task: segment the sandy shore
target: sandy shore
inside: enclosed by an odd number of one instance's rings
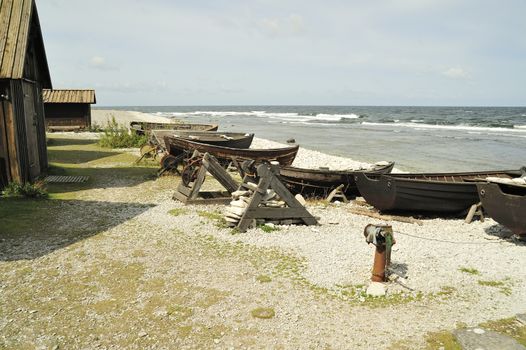
[[[351,213],[356,203],[327,205],[310,201],[306,208],[321,220],[319,227],[279,226],[277,231],[265,232],[258,228],[237,235],[218,224],[224,205],[186,206],[170,198],[180,178],[170,176],[153,179],[143,175],[136,178],[119,175],[117,168],[94,187],[70,194],[77,202],[76,206],[65,206],[61,213],[62,225],[86,228],[110,214],[112,224],[71,245],[22,241],[17,237],[0,240],[0,291],[5,295],[5,313],[0,315],[0,327],[17,337],[28,338],[37,326],[62,334],[57,324],[63,318],[70,324],[77,324],[69,347],[110,347],[115,336],[131,348],[249,348],[422,349],[429,333],[508,317],[526,311],[526,275],[520,272],[526,264],[526,244],[509,239],[509,232],[492,220],[464,224],[462,219],[421,219],[421,225],[392,221],[396,242],[392,257],[392,270],[404,278],[404,286],[394,282],[388,283],[386,298],[370,298],[365,293],[370,278],[374,247],[364,243],[363,230],[367,224],[383,221]],[[306,167],[328,166],[335,169],[353,168],[365,164],[301,148],[294,165]],[[103,167],[134,160],[132,155],[110,153],[104,159]],[[116,117],[120,124],[139,117],[159,121],[145,114],[117,111]],[[276,313],[270,320],[253,318],[250,312],[259,307],[271,308]],[[85,289],[87,296],[79,299],[65,297],[64,280],[74,285],[76,296]],[[254,147],[270,147],[276,143],[256,138]],[[48,331],[37,344],[51,345],[52,332]],[[39,290],[42,299],[19,293]],[[68,300],[67,306],[53,306],[55,300]],[[102,171],[96,160],[85,165]],[[103,119],[110,111],[95,111]],[[111,328],[120,323],[126,326],[116,331]],[[60,152],[62,146],[50,147],[52,152]],[[76,207],[83,215],[70,214]],[[34,254],[39,248],[47,254]]]
[[[107,121],[114,117],[118,123],[124,125],[128,127],[131,121],[148,121],[153,122],[168,123],[173,121],[172,119],[145,113],[133,111],[113,110],[104,110],[92,109],[92,123],[97,125],[102,126],[106,125]]]

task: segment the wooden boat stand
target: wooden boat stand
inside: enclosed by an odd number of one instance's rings
[[[258,182],[257,188],[254,192],[247,208],[240,220],[237,227],[240,232],[245,232],[253,222],[256,219],[285,220],[297,221],[306,225],[318,225],[317,220],[307,211],[281,182],[278,178],[279,172],[279,165],[271,164],[262,164],[257,167]],[[284,208],[260,207],[264,197],[269,189],[271,189],[289,206]],[[253,177],[249,176],[245,176],[243,181],[239,187],[239,190],[243,190],[250,189],[246,182],[252,182]]]
[[[341,184],[333,190],[331,191],[326,200],[330,203],[333,199],[341,199],[344,203],[348,203],[349,202],[343,191],[344,185],[345,184]]]
[[[484,215],[483,211],[482,204],[480,201],[479,203],[475,204],[472,205],[469,210],[465,219],[465,224],[469,224],[473,221],[474,217],[478,216],[481,222],[484,222]]]
[[[173,196],[173,200],[179,200],[186,204],[228,204],[231,200],[231,193],[237,189],[239,185],[221,166],[216,158],[206,152],[199,161],[194,163],[197,167],[195,179],[187,177],[186,181],[182,180]],[[208,172],[227,190],[225,191],[201,191],[201,188],[206,178]],[[183,171],[183,178],[185,175],[185,171]]]

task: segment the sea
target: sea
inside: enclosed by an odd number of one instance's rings
[[[293,139],[303,147],[364,162],[395,161],[398,169],[411,172],[441,172],[474,171],[497,169],[517,169],[526,165],[526,107],[397,107],[375,106],[141,106],[123,106],[110,108],[138,111],[195,123],[217,123],[222,131],[250,132],[259,137],[285,143],[289,139]]]

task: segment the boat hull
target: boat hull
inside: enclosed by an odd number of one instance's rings
[[[382,211],[402,211],[452,214],[462,212],[479,201],[476,183],[484,180],[488,176],[508,178],[519,175],[521,171],[491,171],[489,172],[452,173],[422,174],[402,174],[376,175],[359,174],[355,176],[357,186],[360,193],[369,204]]]
[[[291,164],[295,158],[299,147],[298,145],[289,147],[272,149],[240,149],[207,144],[183,139],[178,137],[166,136],[165,138],[165,143],[168,149],[169,153],[175,156],[179,156],[185,151],[193,152],[195,149],[201,153],[208,153],[221,160],[234,160],[241,162],[247,160],[253,160],[259,163],[264,162],[277,161],[281,165],[285,166]]]
[[[212,124],[203,124],[181,123],[163,123],[141,122],[130,122],[130,129],[134,132],[139,135],[143,135],[148,134],[152,130],[177,130],[200,131],[215,131],[218,129],[218,125]]]
[[[284,184],[288,187],[291,192],[295,194],[299,193],[308,198],[326,198],[328,194],[340,185],[344,186],[342,190],[347,197],[355,197],[359,195],[355,180],[355,175],[360,172],[365,172],[371,174],[381,174],[390,173],[394,166],[394,162],[390,162],[389,164],[373,170],[363,171],[357,170],[341,171],[318,169],[308,169],[292,167],[282,167],[280,170],[280,178]]]
[[[150,143],[155,146],[159,146],[162,150],[167,150],[166,144],[164,138],[167,136],[171,136],[194,141],[211,145],[215,145],[234,148],[245,149],[249,148],[252,143],[255,134],[241,133],[236,133],[208,131],[192,131],[170,130],[152,130],[150,136]]]
[[[483,207],[487,214],[496,221],[509,229],[515,234],[521,236],[526,236],[526,188],[521,188],[513,186],[501,185],[493,183],[479,183],[477,186],[479,196]]]

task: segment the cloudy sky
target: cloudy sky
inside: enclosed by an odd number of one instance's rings
[[[526,106],[526,0],[493,1],[485,0],[328,0],[324,1],[288,0],[89,0],[37,0],[48,60],[55,88],[96,88],[99,105],[362,105],[437,105]]]

